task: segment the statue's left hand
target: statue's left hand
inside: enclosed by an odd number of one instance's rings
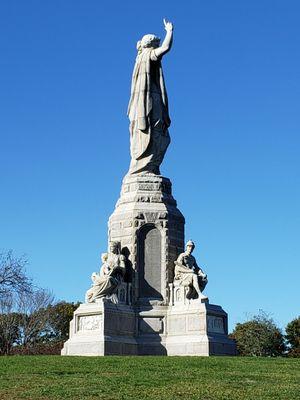
[[[165,18],[163,19],[165,30],[168,32],[172,32],[173,30],[173,25],[169,20],[168,22]]]

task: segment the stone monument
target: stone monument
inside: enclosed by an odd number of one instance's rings
[[[228,338],[227,314],[220,306],[211,304],[206,296],[202,293],[207,283],[207,276],[197,263],[192,253],[196,244],[190,240],[184,246],[184,228],[185,220],[172,195],[172,185],[170,180],[160,174],[160,166],[170,142],[169,128],[170,122],[167,93],[161,63],[163,56],[171,49],[173,37],[173,24],[164,20],[166,34],[161,46],[159,37],[152,34],[145,35],[137,44],[137,55],[132,78],[131,93],[128,110],[130,125],[130,148],[131,160],[129,170],[123,180],[120,197],[108,223],[108,233],[109,251],[102,254],[102,266],[100,272],[92,274],[92,287],[87,290],[85,300],[74,313],[74,317],[70,324],[70,336],[62,351],[62,355],[193,355],[206,356],[216,354],[236,354],[235,343]]]

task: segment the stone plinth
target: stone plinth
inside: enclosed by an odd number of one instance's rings
[[[115,304],[108,300],[104,299],[97,303],[81,304],[78,309],[74,312],[74,317],[70,324],[70,335],[69,340],[65,342],[61,355],[68,355],[101,356],[107,355],[120,354],[124,355],[136,354],[135,325],[136,322],[135,315],[131,307],[121,304]]]
[[[228,323],[227,314],[220,306],[209,304],[209,301],[201,302],[197,300],[189,300],[187,304],[177,304],[169,307],[168,314],[168,333],[166,341],[166,347],[169,355],[190,355],[198,356],[221,355],[236,355],[236,350],[235,343],[228,338]]]

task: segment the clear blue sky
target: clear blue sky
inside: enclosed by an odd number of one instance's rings
[[[212,303],[221,304],[229,314],[230,326],[245,319],[247,313],[257,313],[260,308],[269,312],[281,327],[299,314],[300,248],[300,164],[299,160],[300,102],[300,1],[267,0],[151,1],[75,1],[2,0],[0,6],[0,177],[1,181],[0,248],[14,250],[16,255],[26,253],[30,261],[28,272],[40,286],[52,289],[58,299],[73,301],[82,300],[86,289],[90,286],[90,274],[99,267],[99,256],[106,248],[108,219],[118,198],[122,179],[129,165],[129,137],[126,113],[137,40],[145,33],[164,35],[162,18],[167,16],[175,25],[173,50],[164,59],[164,70],[169,97],[172,124],[170,130],[172,141],[162,167],[162,173],[172,179],[174,194],[186,219],[186,238],[192,238],[197,244],[195,255],[210,278],[206,292]]]

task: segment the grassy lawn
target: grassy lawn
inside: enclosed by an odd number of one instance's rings
[[[212,357],[207,358],[197,357],[98,357],[94,358],[82,357],[36,356],[15,356],[13,357],[0,357],[0,399],[12,400],[17,399],[77,399],[100,399],[113,400],[130,399],[165,400],[186,399],[217,400],[221,399],[232,400],[238,399],[249,400],[275,399],[277,400],[300,399],[300,360],[294,359],[272,358]]]

